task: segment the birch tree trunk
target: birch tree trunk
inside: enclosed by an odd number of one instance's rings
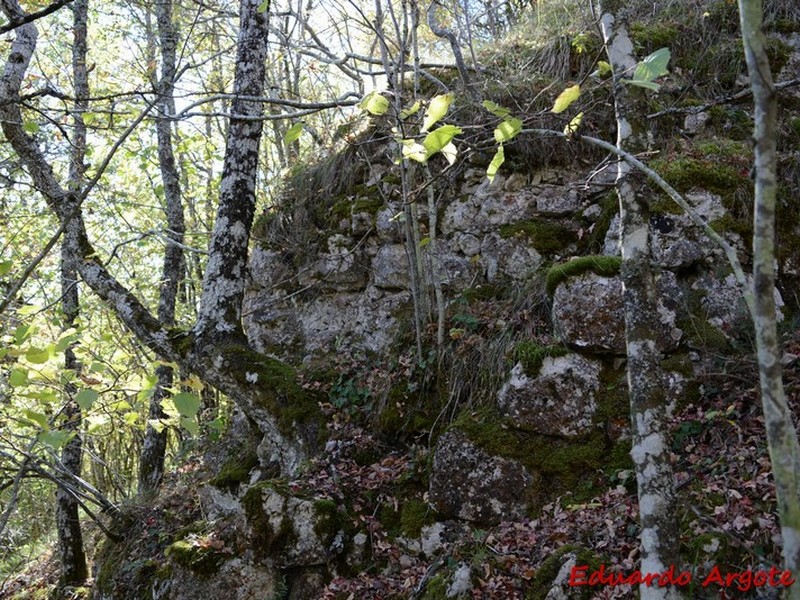
[[[755,328],[762,401],[770,455],[775,483],[783,543],[784,567],[796,574],[800,573],[800,485],[797,480],[800,469],[800,449],[790,409],[787,404],[782,380],[781,351],[776,328],[775,283],[775,228],[777,109],[777,99],[765,47],[766,40],[762,28],[763,14],[761,0],[739,0],[742,37],[754,101],[755,125],[755,192],[753,254],[753,268],[754,286],[751,307]],[[788,588],[788,598],[800,599],[800,584]]]
[[[660,355],[654,336],[658,317],[656,281],[651,266],[649,216],[646,204],[636,196],[641,183],[627,162],[618,161],[616,185],[620,206],[620,243],[622,256],[621,277],[623,281],[628,380],[633,438],[631,452],[637,477],[642,547],[641,572],[646,573],[662,572],[678,562],[679,539],[675,505],[674,481],[669,441],[667,435],[668,406],[664,391]],[[646,148],[645,125],[637,120],[647,113],[636,100],[641,91],[631,89],[622,82],[623,78],[632,74],[637,62],[625,22],[620,17],[622,11],[610,12],[600,7],[602,32],[613,74],[618,147],[634,154]],[[642,584],[639,596],[644,600],[672,600],[683,597],[677,587],[652,587]]]

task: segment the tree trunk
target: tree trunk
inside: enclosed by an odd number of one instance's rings
[[[159,115],[156,124],[159,163],[163,185],[167,223],[165,248],[157,317],[163,327],[175,326],[175,311],[177,294],[184,270],[182,248],[185,228],[180,181],[172,144],[172,127],[170,116],[174,114],[174,81],[176,74],[176,58],[177,36],[173,22],[171,0],[161,0],[155,3],[158,32],[161,51],[161,77],[156,86],[160,96],[158,105]],[[148,422],[140,460],[139,492],[156,490],[163,476],[168,430],[164,427],[155,427]],[[163,365],[156,369],[157,383],[149,405],[149,421],[156,421],[167,417],[161,406],[161,401],[170,396],[167,390],[173,386],[173,368]]]
[[[776,328],[775,283],[775,203],[777,186],[776,179],[777,100],[765,47],[765,37],[762,30],[763,11],[760,0],[739,0],[739,7],[743,42],[755,107],[755,194],[753,256],[754,291],[751,302],[751,310],[755,327],[762,401],[770,456],[773,470],[783,542],[784,567],[796,574],[800,571],[800,484],[797,477],[800,472],[800,449],[791,412],[787,404],[782,380],[781,351]],[[800,586],[796,584],[788,589],[789,598],[800,599]]]
[[[82,117],[87,108],[89,91],[86,58],[87,54],[88,0],[76,0],[73,5],[74,39],[72,54],[75,101],[73,123],[74,131],[70,156],[70,183],[77,188],[81,184],[85,171],[86,128]],[[59,587],[83,585],[88,575],[77,501],[71,492],[60,486],[56,492],[56,518],[61,568]],[[73,399],[77,389],[73,383],[66,383],[65,388],[65,400],[63,429],[73,436],[62,448],[61,460],[65,469],[80,478],[82,464],[81,409]],[[61,277],[63,324],[65,330],[73,327],[79,313],[79,294],[75,258],[69,246],[73,227],[69,226],[65,234],[65,240],[61,247]],[[76,377],[81,373],[81,365],[77,359],[72,346],[65,349],[65,370],[73,372]]]
[[[675,506],[674,482],[669,440],[667,434],[668,406],[664,391],[659,352],[654,335],[658,321],[656,281],[652,270],[647,205],[636,196],[640,185],[630,166],[625,161],[618,161],[616,185],[620,204],[620,243],[622,255],[621,276],[623,280],[628,379],[633,437],[631,454],[634,462],[638,487],[642,554],[641,569],[643,573],[663,572],[677,563],[679,538]],[[601,9],[601,25],[609,59],[614,75],[615,112],[617,124],[617,147],[635,154],[645,148],[644,124],[635,120],[647,114],[635,96],[641,91],[629,89],[621,79],[632,72],[636,65],[632,44],[624,23],[615,15]],[[682,597],[677,588],[664,588],[641,585],[640,592],[642,600],[673,599]]]

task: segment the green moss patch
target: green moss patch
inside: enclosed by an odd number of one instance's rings
[[[499,232],[501,237],[505,238],[520,237],[527,239],[532,246],[541,254],[552,254],[577,241],[577,234],[573,230],[553,221],[541,220],[528,220],[505,225],[500,228]]]
[[[749,178],[728,165],[721,164],[689,157],[668,158],[652,161],[651,165],[673,188],[682,193],[698,188],[722,195],[728,195],[731,190],[743,185],[749,185]]]
[[[248,479],[251,470],[258,465],[258,457],[255,449],[249,448],[232,457],[223,464],[218,474],[209,481],[210,484],[221,489],[228,489],[233,490]]]
[[[514,362],[521,362],[525,373],[530,376],[535,376],[538,372],[545,358],[550,357],[557,357],[566,355],[569,351],[566,347],[560,346],[544,346],[531,341],[524,341],[517,344],[512,354]]]
[[[366,213],[375,216],[384,205],[382,198],[365,196],[367,197],[346,198],[338,201],[330,208],[330,225],[335,226],[340,221],[344,219],[350,219],[353,214]],[[373,190],[374,195],[377,196],[377,191]]]
[[[593,255],[583,257],[575,258],[565,263],[558,264],[551,267],[547,273],[546,278],[546,290],[551,297],[560,283],[571,277],[575,277],[590,271],[598,275],[606,277],[611,277],[616,276],[619,272],[622,258],[616,257]]]
[[[499,414],[496,409],[488,408],[479,411],[466,411],[455,420],[454,427],[460,430],[476,445],[491,455],[513,459],[521,463],[531,472],[539,472],[548,483],[545,500],[550,500],[560,494],[570,492],[576,501],[586,501],[605,489],[602,471],[613,472],[631,467],[628,454],[629,442],[614,443],[607,438],[604,431],[599,428],[585,435],[573,437],[568,439],[523,431],[515,429],[513,421]]]
[[[297,373],[293,367],[241,345],[231,344],[221,349],[221,353],[233,377],[244,386],[254,386],[258,391],[258,400],[275,418],[280,431],[288,437],[296,435],[299,428],[306,429],[309,425],[315,427],[320,435],[324,435],[327,431],[321,426],[322,420],[319,403],[325,399],[317,392],[303,388],[299,385]]]
[[[178,564],[202,577],[208,577],[219,571],[220,565],[225,561],[222,555],[211,548],[192,543],[187,540],[180,540],[168,546],[165,551],[165,555],[173,560]]]

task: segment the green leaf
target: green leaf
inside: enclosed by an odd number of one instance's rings
[[[362,109],[365,110],[371,114],[378,116],[386,114],[389,108],[389,103],[388,99],[384,97],[377,91],[373,91],[362,99],[358,106]]]
[[[492,160],[487,169],[486,174],[490,182],[494,182],[493,181],[500,167],[504,161],[504,149],[502,145],[500,145],[497,150]]]
[[[399,119],[404,120],[413,115],[417,113],[421,107],[421,103],[418,99],[410,108],[404,109],[400,112]]]
[[[598,69],[592,72],[590,76],[604,78],[612,74],[612,67],[608,62],[604,61],[598,61],[597,65]]]
[[[422,132],[426,132],[435,124],[445,116],[454,98],[453,92],[441,95],[438,95],[431,99],[425,114],[425,118],[421,130]]]
[[[24,123],[23,128],[26,133],[33,134],[37,133],[40,129],[39,124],[34,121],[28,121]]]
[[[419,245],[420,249],[424,248],[431,242],[431,238],[430,237],[426,237],[422,239],[421,238]]]
[[[566,89],[558,96],[551,111],[552,112],[558,114],[564,111],[576,100],[580,97],[581,92],[579,83]]]
[[[186,417],[182,416],[180,420],[181,426],[185,428],[191,435],[196,436],[198,435],[200,431],[198,422],[194,416],[190,417]]]
[[[18,387],[26,385],[28,382],[28,371],[24,369],[13,369],[10,373],[8,379],[9,384],[14,387]]]
[[[292,143],[298,139],[301,135],[303,131],[304,127],[303,122],[297,122],[289,128],[284,136],[284,140],[287,145]]]
[[[93,373],[101,373],[105,371],[107,366],[103,363],[99,361],[93,361],[90,366],[89,370]]]
[[[17,309],[17,314],[20,316],[28,316],[38,312],[40,307],[31,304],[27,304]]]
[[[25,356],[26,360],[34,364],[44,364],[50,359],[51,355],[50,351],[46,348],[42,349],[34,347],[32,347],[26,352]]]
[[[426,148],[412,139],[405,140],[402,140],[402,154],[403,158],[413,160],[424,163],[427,160],[428,156]]]
[[[489,100],[484,100],[482,104],[486,110],[492,114],[501,118],[507,117],[510,113],[509,110]]]
[[[511,118],[505,120],[496,127],[494,131],[494,137],[498,144],[502,144],[512,139],[518,135],[522,128],[522,121],[517,118]]]
[[[461,128],[453,125],[444,125],[429,133],[421,143],[426,148],[427,158],[442,150],[451,143],[454,137],[463,131]]]
[[[270,0],[263,0],[259,6],[258,5],[257,12],[259,13],[263,13],[269,10],[270,4]]]
[[[123,420],[129,425],[134,425],[138,421],[139,417],[138,413],[132,411],[127,413],[123,416]]]
[[[651,82],[657,78],[662,76],[668,74],[667,65],[671,56],[669,48],[660,48],[638,63],[634,72],[632,80],[628,83],[642,87],[648,87],[640,84]]]
[[[648,81],[628,80],[622,80],[626,83],[630,85],[647,89],[653,91],[657,91],[661,88],[660,84],[653,82]]]
[[[75,401],[83,411],[88,411],[97,399],[99,395],[97,391],[89,388],[83,388],[75,396]]]
[[[47,415],[28,409],[24,409],[23,413],[25,417],[36,424],[40,427],[45,430],[49,430],[50,429]]]
[[[40,442],[49,446],[54,450],[60,450],[70,439],[74,437],[75,433],[61,430],[54,430],[50,431],[47,431],[40,433],[38,438]]]
[[[571,120],[569,124],[565,127],[564,132],[567,136],[572,136],[577,132],[582,120],[584,113],[580,112]]]
[[[201,399],[197,394],[182,392],[172,396],[172,401],[175,407],[183,417],[192,418],[197,414],[201,405]]]
[[[0,276],[4,276],[10,272],[13,266],[13,261],[9,260],[0,261]]]
[[[17,327],[15,331],[14,338],[16,344],[19,345],[28,339],[34,332],[33,326],[28,324],[24,324]]]
[[[79,339],[79,335],[74,329],[66,332],[62,333],[55,347],[55,352],[62,352]]]

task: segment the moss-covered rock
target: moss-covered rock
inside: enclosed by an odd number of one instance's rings
[[[252,469],[258,465],[258,457],[255,448],[245,448],[239,453],[230,457],[222,466],[219,471],[209,482],[210,484],[223,489],[235,490],[241,484],[246,482]]]
[[[282,480],[259,482],[248,489],[242,500],[252,544],[261,558],[269,558],[284,568],[303,566],[324,565],[344,551],[348,526],[347,514],[333,500],[304,498],[292,494]]]
[[[166,548],[165,552],[165,556],[174,561],[179,565],[189,570],[202,577],[209,577],[217,572],[225,557],[210,546],[204,545],[198,542],[193,542],[188,539],[183,539],[175,542]]]
[[[530,376],[535,376],[538,372],[544,359],[548,357],[552,358],[557,357],[564,356],[569,353],[569,349],[563,346],[555,345],[548,345],[544,346],[532,341],[522,341],[517,344],[512,353],[513,362],[521,362],[525,373]]]
[[[546,277],[546,287],[548,294],[552,296],[559,284],[567,280],[568,278],[577,276],[587,272],[591,272],[604,277],[612,277],[618,274],[622,260],[618,257],[614,257],[594,255],[574,258],[567,262],[554,265],[548,270]]]
[[[544,254],[552,254],[577,241],[577,235],[575,231],[557,222],[544,219],[521,221],[501,226],[499,232],[502,238],[521,237],[527,239],[537,252]]]

